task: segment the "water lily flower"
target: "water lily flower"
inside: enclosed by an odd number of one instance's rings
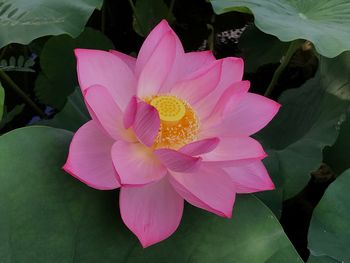
[[[273,189],[274,185],[261,161],[266,155],[261,145],[250,136],[264,127],[275,115],[280,107],[278,103],[259,95],[248,92],[250,82],[242,81],[243,71],[243,59],[231,57],[216,60],[210,51],[185,53],[179,38],[169,26],[165,20],[156,26],[143,43],[137,59],[119,52],[82,49],[75,50],[79,83],[88,109],[92,118],[77,131],[72,140],[64,170],[89,186],[97,189],[104,190],[120,188],[119,206],[122,219],[126,225],[139,239],[144,248],[167,238],[177,229],[181,220],[185,200],[192,205],[223,217],[231,218],[236,193],[247,193]]]

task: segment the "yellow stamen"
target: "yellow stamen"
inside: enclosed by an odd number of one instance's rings
[[[159,131],[153,147],[156,148],[165,148],[178,149],[196,139],[199,131],[199,122],[195,112],[189,104],[183,100],[171,95],[163,95],[161,96],[155,96],[145,99],[145,101],[157,109],[158,111],[161,122]]]

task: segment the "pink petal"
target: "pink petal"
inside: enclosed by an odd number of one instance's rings
[[[210,138],[197,141],[190,143],[182,147],[179,151],[188,155],[193,156],[197,156],[201,154],[207,153],[215,149],[219,143],[219,138],[213,137],[215,138]]]
[[[186,73],[189,74],[198,70],[202,67],[207,65],[210,64],[216,60],[212,52],[208,50],[208,51],[193,52],[185,53],[184,65],[186,68]]]
[[[159,159],[168,169],[179,172],[191,172],[195,170],[200,166],[201,162],[201,158],[199,157],[193,157],[172,149],[158,149],[154,151],[154,152]]]
[[[138,238],[144,248],[159,242],[167,238],[174,233],[180,223],[183,211],[183,200],[171,186],[166,178],[155,183],[139,187],[122,187],[120,193],[120,208],[122,219],[127,226]]]
[[[206,167],[190,174],[171,172],[171,178],[170,182],[177,192],[188,202],[195,206],[216,214],[220,216],[229,218],[232,216],[232,212],[235,196],[234,186],[229,177],[225,172],[220,169],[214,169]]]
[[[255,133],[265,127],[277,113],[281,105],[274,101],[267,98],[266,97],[251,93],[247,93],[247,95],[243,99],[236,109],[228,116],[226,116],[222,123],[218,125],[214,126],[202,131],[202,136],[208,137],[215,136],[249,136]]]
[[[118,188],[120,185],[118,181],[118,176],[113,165],[110,153],[114,140],[106,136],[98,127],[94,121],[89,121],[81,127],[79,129],[75,134],[70,145],[68,158],[63,168],[65,171],[89,186],[101,190],[106,190]]]
[[[168,24],[166,20],[162,20],[150,33],[145,40],[141,48],[137,57],[135,72],[136,72],[136,75],[139,75],[152,55],[159,43],[166,33],[171,32],[172,30]]]
[[[157,136],[159,130],[160,124],[160,120],[158,112],[154,107],[142,101],[137,103],[137,108],[134,122],[132,127],[134,131],[136,136],[139,140],[141,142],[145,145],[149,147],[153,145],[154,141]]]
[[[219,143],[216,148],[212,151],[208,153],[201,155],[203,161],[210,162],[216,162],[214,163],[226,166],[235,165],[243,162],[240,161],[244,161],[249,160],[249,162],[256,159],[260,160],[266,157],[266,154],[263,149],[259,142],[249,137],[221,137]]]
[[[109,50],[109,52],[115,55],[124,61],[124,63],[128,65],[132,72],[134,72],[135,68],[136,60],[137,59],[133,57],[120,52],[115,50]]]
[[[222,71],[220,81],[217,86],[215,90],[207,97],[200,101],[196,107],[201,108],[202,113],[200,114],[205,117],[209,115],[213,110],[218,101],[224,92],[226,90],[234,83],[241,81],[244,71],[244,63],[242,59],[233,57],[223,58]]]
[[[137,110],[137,99],[134,95],[130,100],[130,101],[125,110],[123,118],[123,122],[124,126],[126,129],[132,126],[135,120],[135,118]]]
[[[203,131],[208,127],[221,123],[224,118],[228,115],[232,113],[235,108],[239,105],[246,95],[249,89],[250,85],[250,81],[241,81],[231,85],[228,89],[225,90],[218,101],[213,110],[208,117],[208,118],[203,121],[202,126]],[[203,113],[202,109],[197,109],[198,112],[202,117]]]
[[[122,141],[118,141],[114,143],[111,151],[114,166],[119,175],[121,184],[124,185],[141,185],[150,183],[161,179],[167,173],[167,169],[164,167],[153,153],[152,150],[139,143],[130,143]]]
[[[131,97],[136,94],[136,81],[134,75],[128,66],[124,62],[123,60],[109,52],[99,50],[79,49],[75,49],[75,53],[77,60],[77,67],[79,83],[83,92],[89,87],[95,85],[100,85],[106,87],[120,108],[124,110]]]
[[[187,101],[190,105],[194,104],[205,97],[215,89],[220,79],[221,72],[221,68],[222,60],[217,60],[219,61],[215,61],[208,66],[201,69],[195,72],[187,79],[179,82],[175,84],[171,91],[171,94],[175,95]]]
[[[158,93],[164,82],[168,76],[171,69],[172,69],[176,53],[176,45],[175,38],[171,32],[165,34],[161,40],[145,65],[140,74],[137,91],[138,97],[142,98],[154,95]]]
[[[229,167],[225,167],[224,170],[228,173],[236,187],[237,193],[252,193],[260,191],[270,190],[274,190],[274,185],[269,176],[267,171],[265,167],[261,161],[256,161],[247,165],[241,166]]]
[[[123,127],[122,114],[119,108],[106,88],[101,86],[95,85],[85,90],[84,95],[85,100],[89,108],[92,113],[92,118],[99,123],[110,136],[116,140],[121,139],[131,141],[131,134]]]

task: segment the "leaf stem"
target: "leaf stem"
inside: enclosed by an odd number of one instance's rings
[[[281,63],[276,70],[269,85],[264,94],[264,96],[269,97],[274,89],[276,85],[281,74],[286,67],[289,63],[296,50],[301,46],[302,40],[301,40],[298,39],[291,42],[287,51],[286,52],[285,56],[283,58]]]
[[[171,16],[173,9],[174,8],[175,0],[171,0],[169,7],[168,13],[166,19],[168,22],[170,20],[170,16]]]
[[[144,29],[143,24],[142,24],[140,19],[137,13],[135,6],[133,2],[133,0],[128,0],[131,7],[136,21],[139,26],[139,28],[143,36],[146,36],[146,31]]]
[[[107,9],[106,11],[107,7],[106,9],[107,2],[108,1],[104,0],[103,3],[101,10],[101,32],[104,33],[105,33],[106,27],[106,15]]]
[[[33,109],[36,114],[43,118],[46,116],[44,112],[26,95],[17,85],[6,73],[1,70],[0,71],[0,79],[7,83],[8,87],[12,89],[19,97],[21,97],[24,102]]]

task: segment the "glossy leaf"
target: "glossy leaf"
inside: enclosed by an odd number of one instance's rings
[[[281,41],[291,41],[297,39],[307,39],[313,43],[320,54],[327,57],[334,57],[345,51],[350,49],[350,2],[347,0],[307,0],[309,1],[301,0],[210,0],[216,14],[220,14],[231,11],[247,12],[247,8],[254,14],[256,26],[263,32],[277,36]]]
[[[101,33],[95,30],[88,28],[79,36],[75,40],[67,35],[64,35],[53,37],[46,43],[40,56],[41,65],[42,71],[36,80],[35,89],[36,94],[40,100],[44,103],[59,109],[63,107],[69,94],[73,93],[76,86],[78,86],[76,67],[76,62],[74,54],[74,48],[86,48],[106,50],[112,49],[113,45],[111,41]]]
[[[67,154],[67,150],[72,134],[68,131],[46,127],[33,127],[15,130],[2,136],[0,142],[0,168],[2,166],[0,190],[0,255],[2,262],[109,262],[234,262],[287,262],[302,262],[284,233],[276,218],[259,200],[249,195],[242,195],[237,199],[233,219],[225,219],[193,207],[187,205],[180,227],[172,237],[156,245],[143,249],[132,233],[122,224],[118,210],[117,191],[99,191],[91,189],[61,170]]]
[[[78,36],[82,31],[88,19],[96,7],[100,9],[104,0],[62,0],[58,1],[54,0],[0,0],[0,48],[11,43],[16,43],[27,44],[39,37],[47,35],[57,35],[66,33],[74,37]]]
[[[334,144],[339,132],[339,126],[344,119],[344,114],[350,105],[350,101],[348,97],[344,95],[350,90],[349,64],[350,52],[347,52],[335,59],[320,58],[320,68],[316,76],[297,89],[289,90],[283,93],[279,101],[282,105],[281,109],[276,118],[263,130],[257,136],[268,150],[269,155],[268,164],[269,171],[278,187],[283,189],[283,199],[287,199],[298,193],[306,184],[310,178],[310,172],[318,168],[322,160],[322,151],[324,147]]]
[[[317,256],[328,256],[341,262],[346,262],[350,261],[350,252],[348,248],[350,241],[350,236],[348,230],[350,227],[350,197],[348,193],[350,186],[350,170],[347,170],[328,187],[325,194],[315,209],[311,220],[308,238],[309,242],[308,246],[312,255]]]

